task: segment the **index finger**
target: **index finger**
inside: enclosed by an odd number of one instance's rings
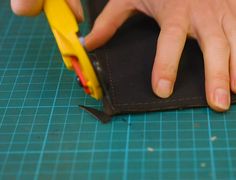
[[[102,12],[97,18],[93,27],[90,33],[86,36],[85,40],[85,44],[86,48],[90,51],[97,48],[97,47],[101,46],[106,43],[109,39],[111,39],[116,32],[123,23],[135,12],[135,8],[132,3],[131,4],[129,0],[126,0],[122,1],[109,1],[108,3]]]
[[[13,11],[16,15],[23,16],[35,16],[39,14],[43,9],[44,0],[11,0],[11,7]],[[84,20],[84,18],[82,6],[80,0],[67,0],[68,4],[72,10],[78,21],[80,22]]]

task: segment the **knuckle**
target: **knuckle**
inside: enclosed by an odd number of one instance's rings
[[[223,50],[229,52],[230,50],[230,46],[227,40],[225,39],[216,39],[216,44],[215,45],[217,50]]]
[[[233,28],[229,30],[228,31],[228,36],[229,36],[231,41],[234,42],[236,41],[236,27],[234,28]]]
[[[230,83],[230,78],[228,74],[221,72],[217,72],[213,75],[211,76],[213,77],[209,77],[209,81],[214,81],[218,83],[221,83],[229,85]]]
[[[94,27],[93,29],[97,31],[95,32],[101,32],[108,28],[109,26],[109,30],[112,31],[115,29],[116,29],[116,24],[111,22],[107,20],[103,20],[103,18],[101,17],[99,17],[95,20]]]
[[[119,25],[119,22],[117,21],[111,21],[109,18],[105,19],[101,16],[99,16],[95,21],[94,25],[94,29],[97,31],[101,31],[101,32],[107,29],[109,29],[109,32],[114,32],[118,29]]]
[[[226,33],[229,38],[230,41],[231,39],[233,43],[236,39],[236,22],[235,24],[236,17],[231,15],[230,13],[225,13],[222,18],[222,22],[221,22],[224,29]]]
[[[105,23],[99,19],[102,19],[99,17],[95,20],[94,24],[94,28],[98,29],[102,29],[105,25]]]
[[[179,36],[187,34],[187,29],[183,23],[173,22],[171,21],[166,23],[161,27],[164,32],[165,30],[165,33],[173,36],[174,35],[178,35],[176,36],[181,35]]]
[[[229,53],[230,51],[230,47],[229,43],[226,39],[226,38],[218,36],[216,36],[212,35],[209,39],[208,45],[209,43],[209,48],[212,47],[214,47],[215,51],[223,51]]]

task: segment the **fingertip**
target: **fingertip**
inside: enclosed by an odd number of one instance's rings
[[[23,16],[34,16],[38,15],[41,11],[43,7],[43,0],[35,0],[37,1],[33,0],[11,0],[11,6],[12,10],[16,15]]]
[[[207,95],[207,101],[210,107],[214,110],[218,112],[224,112],[228,110],[229,110],[230,106],[230,100],[231,102],[230,96],[230,92],[227,90],[223,88],[216,88],[211,94]]]
[[[92,50],[96,49],[97,45],[96,47],[96,41],[93,41],[93,36],[90,32],[85,38],[84,40],[84,44],[86,48],[86,50],[90,51],[94,51]]]
[[[115,32],[110,29],[106,28],[107,26],[105,23],[103,26],[103,23],[95,23],[95,24],[91,31],[85,38],[85,46],[88,51],[91,51],[103,45],[112,37]]]
[[[173,92],[173,82],[170,81],[166,79],[162,79],[158,80],[155,84],[154,82],[152,87],[154,92],[158,97],[163,98],[167,98],[171,96]]]
[[[84,15],[82,5],[80,0],[67,0],[67,2],[72,10],[78,22],[83,22],[84,20]]]

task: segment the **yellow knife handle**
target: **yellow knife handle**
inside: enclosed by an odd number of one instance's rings
[[[85,50],[79,40],[78,34],[79,28],[75,17],[65,0],[44,0],[44,11],[49,23],[57,43],[63,59],[66,66],[69,70],[74,70],[81,80],[82,78],[82,84],[86,92],[87,93],[96,99],[102,98],[102,90],[100,86],[95,73],[92,65]],[[77,60],[77,65],[76,63]]]

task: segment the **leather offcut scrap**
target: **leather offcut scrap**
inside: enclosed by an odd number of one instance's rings
[[[142,14],[138,14],[131,18],[120,28],[116,34],[107,44],[100,48],[95,50],[90,57],[93,63],[97,75],[103,90],[103,112],[91,108],[83,107],[85,109],[103,122],[108,122],[115,115],[129,113],[135,113],[164,110],[188,108],[193,107],[203,107],[207,106],[205,91],[204,69],[203,56],[199,47],[196,41],[192,39],[187,40],[180,62],[177,79],[175,85],[173,94],[170,98],[164,99],[159,98],[153,93],[151,85],[151,78],[152,68],[156,52],[156,46],[158,35],[160,30],[156,22],[152,19]],[[91,26],[108,1],[106,0],[89,0],[87,6],[89,10],[89,15]],[[236,96],[232,94],[231,99],[234,104],[236,101]]]

